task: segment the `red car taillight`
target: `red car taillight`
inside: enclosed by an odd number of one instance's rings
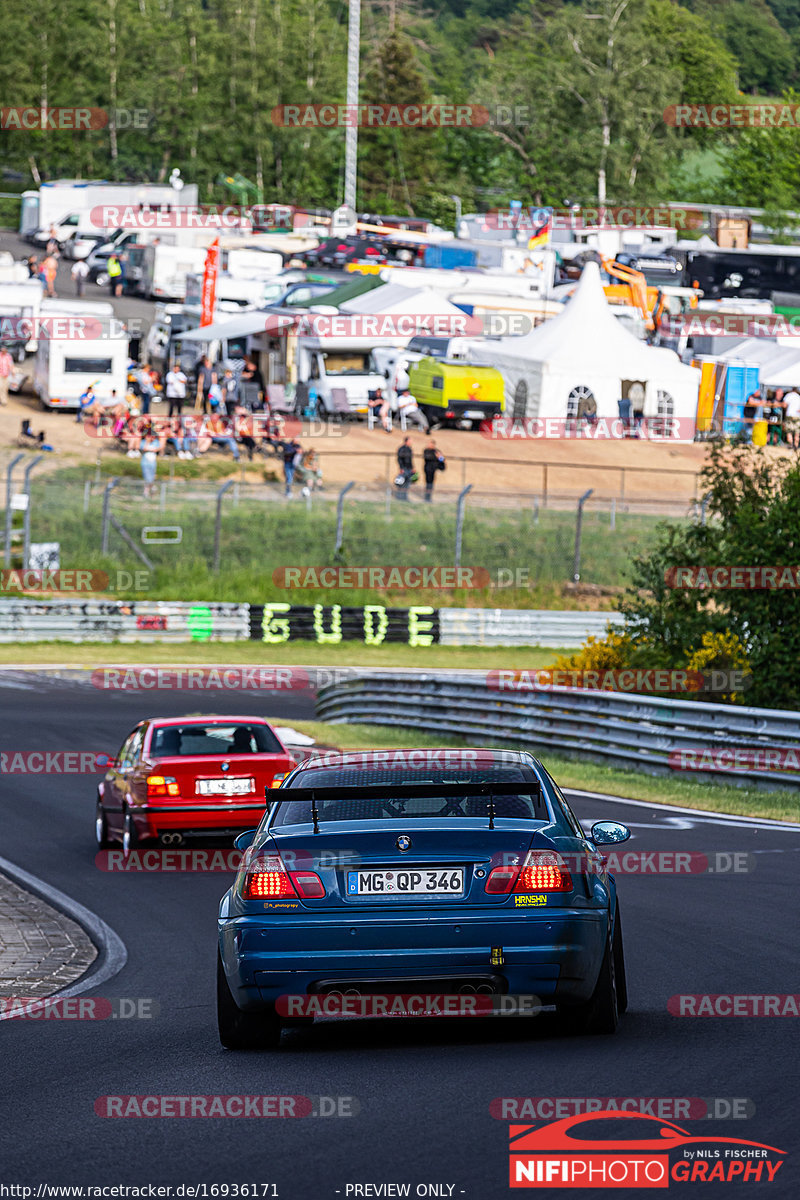
[[[279,788],[283,782],[286,778],[289,772],[288,771],[283,773],[274,775],[272,780],[269,786],[271,789],[275,788]]]
[[[176,796],[180,795],[180,789],[179,785],[174,777],[167,777],[156,775],[147,776],[147,798],[171,796]]]
[[[325,896],[325,888],[319,876],[311,871],[301,871],[287,872],[281,859],[277,854],[262,858],[255,858],[247,865],[242,892],[244,899],[320,898]]]
[[[537,892],[569,892],[573,889],[572,879],[564,861],[557,852],[544,850],[531,850],[527,855],[522,866],[500,866],[493,869],[489,875],[484,890],[490,894],[514,894]]]

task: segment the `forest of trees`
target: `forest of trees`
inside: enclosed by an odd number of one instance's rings
[[[418,102],[526,106],[528,123],[496,128],[360,131],[358,208],[378,212],[402,212],[452,223],[456,193],[467,211],[503,205],[511,198],[537,204],[596,201],[602,173],[609,203],[660,203],[669,198],[757,204],[777,210],[800,206],[800,130],[678,130],[665,124],[663,110],[674,103],[726,103],[757,95],[797,99],[791,90],[800,75],[800,0],[576,0],[405,0],[363,0],[360,99],[379,103]],[[4,0],[0,66],[6,106],[74,105],[148,112],[147,128],[111,125],[89,132],[0,130],[0,167],[17,188],[52,177],[165,180],[174,167],[200,186],[203,200],[231,199],[216,177],[239,172],[262,188],[266,201],[332,207],[343,198],[344,130],[280,128],[270,118],[276,105],[344,103],[348,6],[341,0]]]

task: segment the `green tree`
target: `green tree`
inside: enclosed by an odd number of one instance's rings
[[[772,460],[753,446],[723,447],[714,444],[701,478],[708,495],[708,525],[664,525],[657,548],[634,562],[630,588],[623,603],[627,631],[642,656],[655,666],[680,667],[703,649],[706,634],[731,635],[742,645],[752,669],[753,685],[747,693],[747,704],[793,709],[800,705],[800,624],[796,617],[797,593],[791,589],[714,588],[684,589],[674,571],[681,567],[705,568],[796,565],[800,551],[800,461],[784,459]]]

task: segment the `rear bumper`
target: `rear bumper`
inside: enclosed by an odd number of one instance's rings
[[[263,802],[244,804],[214,802],[206,804],[196,804],[190,803],[140,806],[132,810],[138,834],[143,838],[157,837],[163,832],[218,831],[253,829],[258,826],[264,814],[265,806]]]
[[[387,981],[387,991],[397,991],[397,981],[493,974],[500,979],[501,989],[513,993],[532,993],[548,1004],[586,1000],[594,990],[607,940],[608,910],[592,908],[559,908],[543,913],[515,910],[474,913],[457,912],[423,918],[397,915],[389,922],[374,918],[360,919],[347,914],[332,918],[308,918],[305,912],[290,911],[281,916],[222,918],[219,922],[220,953],[231,990],[240,1008],[254,1011],[274,1003],[279,995],[308,993],[338,980],[352,987],[360,981]],[[491,950],[502,946],[503,966],[491,966]]]

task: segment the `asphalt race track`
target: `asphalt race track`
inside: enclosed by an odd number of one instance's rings
[[[800,1142],[797,1092],[798,1018],[682,1018],[670,1015],[666,1003],[677,993],[797,993],[800,830],[584,797],[572,798],[582,823],[612,817],[631,823],[633,850],[703,852],[711,856],[749,853],[746,872],[618,875],[631,1005],[615,1037],[564,1037],[549,1013],[529,1020],[327,1021],[285,1032],[278,1052],[248,1054],[222,1051],[216,1036],[214,992],[216,910],[230,877],[224,874],[108,873],[96,869],[93,836],[95,776],[2,776],[0,855],[94,911],[120,936],[128,951],[126,967],[95,994],[111,997],[153,998],[159,1014],[151,1019],[76,1021],[7,1020],[0,1022],[0,1163],[6,1184],[276,1184],[280,1200],[345,1200],[347,1184],[407,1183],[448,1185],[428,1195],[480,1198],[508,1195],[508,1124],[490,1115],[490,1102],[499,1097],[637,1097],[747,1099],[755,1109],[749,1119],[677,1121],[693,1133],[745,1138],[789,1152],[773,1184],[733,1181],[707,1190],[714,1196],[800,1197]],[[0,750],[116,750],[131,727],[146,713],[256,712],[282,723],[314,715],[309,693],[236,695],[98,693],[87,684],[19,684],[5,676],[0,687]],[[269,1095],[355,1097],[355,1116],[288,1119],[107,1119],[94,1114],[95,1099],[105,1095]],[[579,1196],[608,1195],[609,1191],[580,1188]],[[691,1196],[693,1185],[669,1184]]]

